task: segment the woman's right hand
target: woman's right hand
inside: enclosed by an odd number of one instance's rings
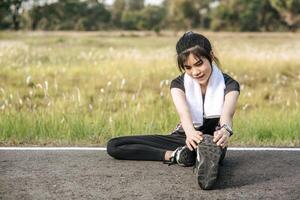
[[[203,137],[203,133],[200,131],[193,130],[193,131],[186,132],[186,144],[188,148],[192,151],[197,148],[198,142],[199,144],[201,140],[202,142]]]

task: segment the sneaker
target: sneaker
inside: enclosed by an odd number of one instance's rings
[[[197,151],[196,154],[197,154],[195,167],[197,174],[197,178],[199,186],[204,190],[211,189],[214,184],[216,181],[218,174],[219,162],[221,154],[221,147],[217,146],[213,141],[213,136],[204,134],[206,135],[203,135],[203,139],[199,144],[197,147]]]
[[[195,164],[196,158],[196,152],[194,151],[190,151],[187,146],[182,146],[184,147],[179,147],[174,151],[173,152],[171,156],[170,161],[166,161],[163,163],[171,165],[173,164],[177,164],[181,166],[187,167],[192,166]]]

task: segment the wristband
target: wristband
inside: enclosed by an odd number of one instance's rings
[[[221,127],[219,126],[215,129],[218,130],[219,130],[223,128],[230,134],[229,136],[233,135],[233,131],[231,127],[229,125],[225,124],[224,123]]]

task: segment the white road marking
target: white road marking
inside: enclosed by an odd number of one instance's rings
[[[0,147],[0,150],[4,150],[5,151],[9,150],[18,151],[24,151],[28,150],[39,151],[74,151],[72,150],[79,151],[106,151],[106,147]],[[233,151],[300,151],[300,148],[289,148],[271,147],[229,147],[228,150]]]
[[[27,150],[40,151],[70,151],[74,150],[79,151],[86,151],[84,150],[91,151],[106,151],[106,148],[104,147],[0,147],[0,150],[18,150],[23,151]]]
[[[270,147],[244,147],[246,148],[240,147],[229,147],[228,150],[235,151],[300,151],[300,148],[294,148],[290,147],[292,148]]]

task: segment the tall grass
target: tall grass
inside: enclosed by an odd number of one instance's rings
[[[138,37],[100,33],[13,33],[1,32],[0,37],[0,139],[1,145],[104,145],[109,138],[124,135],[149,134],[169,134],[179,120],[172,102],[169,92],[170,81],[180,74],[175,64],[175,44],[178,37],[173,35],[161,36],[146,35]],[[206,33],[212,42],[221,61],[223,70],[240,82],[241,92],[234,123],[235,134],[231,139],[231,145],[264,145],[299,146],[300,124],[299,94],[300,90],[300,61],[298,57],[300,53],[300,35],[284,33],[280,34],[250,34]]]

